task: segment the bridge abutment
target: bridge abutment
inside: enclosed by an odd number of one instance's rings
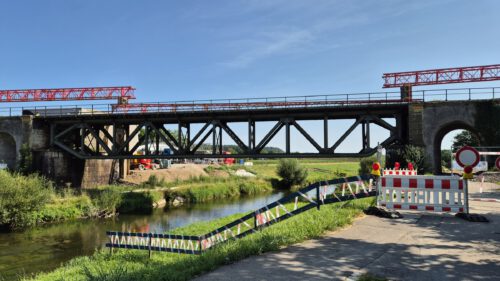
[[[70,186],[80,188],[94,188],[100,186],[109,184],[110,178],[118,174],[112,170],[119,167],[113,167],[113,160],[104,160],[86,159],[88,160],[77,159],[69,155],[62,151],[56,150],[46,150],[44,151],[38,151],[34,152],[34,169],[43,175],[55,181],[59,185],[64,186],[69,184]]]
[[[500,144],[500,103],[497,101],[450,101],[445,103],[441,102],[428,102],[423,105],[423,109],[421,117],[421,126],[414,126],[422,128],[422,139],[428,162],[432,167],[433,173],[438,174],[442,173],[441,168],[441,144],[443,139],[446,134],[454,130],[460,129],[467,130],[474,134],[480,139],[481,145],[486,146],[496,146]],[[419,134],[417,130],[414,134],[414,139],[410,139],[410,143],[416,145],[420,145]],[[409,123],[410,129],[413,125]],[[414,122],[420,122],[420,119]]]

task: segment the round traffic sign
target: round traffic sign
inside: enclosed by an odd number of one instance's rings
[[[496,167],[499,171],[500,169],[500,157],[498,157],[495,162]]]
[[[480,156],[478,151],[475,149],[469,146],[465,146],[463,147],[457,151],[456,156],[456,163],[462,167],[469,166],[474,167],[478,164],[480,160]]]

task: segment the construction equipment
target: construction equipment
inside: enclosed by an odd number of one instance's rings
[[[383,75],[384,83],[383,88],[388,88],[408,86],[434,85],[441,84],[459,83],[480,82],[500,80],[500,64],[494,65],[448,68],[414,71],[391,73],[384,73]]]
[[[40,89],[8,90],[0,90],[0,102],[34,102],[57,101],[93,100],[104,100],[117,99],[119,104],[126,104],[128,100],[135,99],[134,93],[135,88],[128,86],[121,86],[119,87],[99,87],[77,88]]]

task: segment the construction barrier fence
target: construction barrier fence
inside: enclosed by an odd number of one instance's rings
[[[467,185],[466,181],[454,176],[383,176],[378,183],[378,191],[377,204],[391,209],[416,210],[421,211],[448,212],[464,212],[467,208],[467,196],[466,189]]]
[[[229,240],[237,239],[256,232],[263,228],[267,227],[301,213],[315,208],[319,210],[321,205],[347,201],[362,198],[376,196],[376,189],[372,184],[371,176],[366,175],[328,180],[314,183],[293,193],[248,214],[206,234],[198,236],[171,234],[145,233],[106,231],[110,243],[105,243],[112,253],[113,248],[147,250],[151,256],[151,251],[167,252],[183,254],[199,254]]]

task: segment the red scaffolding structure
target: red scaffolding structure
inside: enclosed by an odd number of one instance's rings
[[[408,86],[429,85],[474,82],[480,82],[500,80],[500,64],[494,65],[450,68],[415,71],[391,73],[387,73],[383,74],[384,83],[383,88],[387,88]]]
[[[0,102],[19,102],[52,101],[92,100],[105,100],[116,99],[123,103],[130,99],[135,99],[134,92],[135,88],[128,86],[122,86],[118,87],[99,87],[77,88],[44,89],[7,90],[0,90]]]

